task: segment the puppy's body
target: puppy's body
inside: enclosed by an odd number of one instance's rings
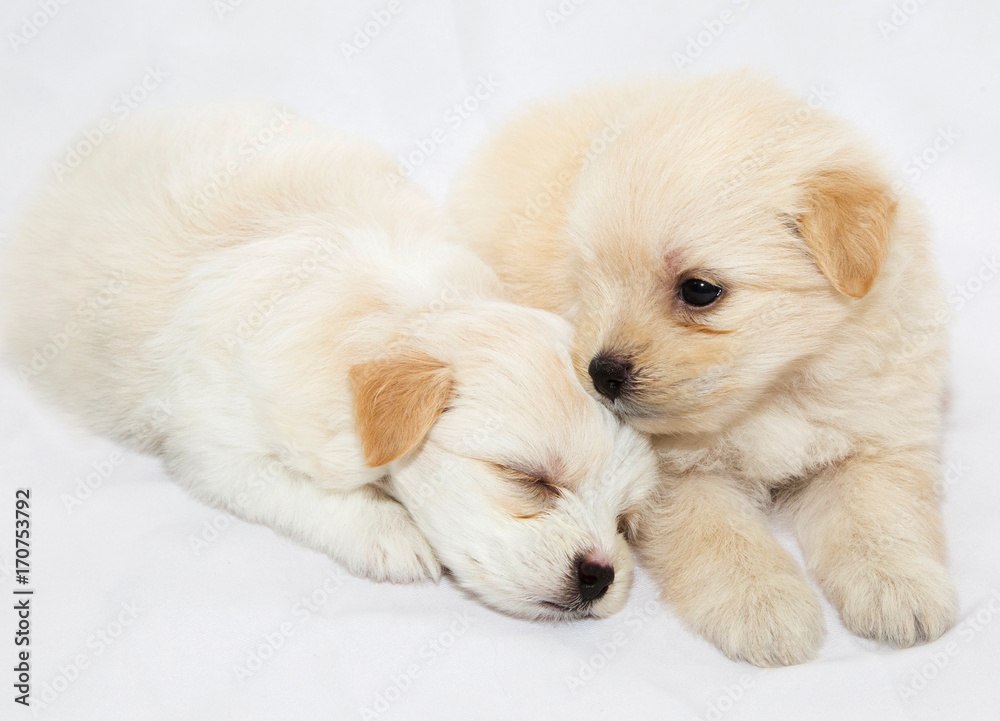
[[[390,182],[393,162],[375,147],[264,105],[240,104],[173,112],[135,122],[112,136],[85,164],[48,191],[25,221],[7,262],[7,336],[21,376],[97,431],[162,457],[172,475],[199,498],[282,532],[369,577],[403,582],[439,575],[443,561],[462,585],[499,609],[531,618],[610,614],[625,602],[631,571],[628,548],[617,528],[618,515],[636,504],[655,476],[652,454],[579,386],[569,359],[570,329],[555,316],[503,302],[495,275],[468,251],[450,242],[448,225],[425,197],[410,184]],[[584,583],[583,561],[615,572],[602,588]]]
[[[936,450],[946,343],[942,326],[943,302],[919,208],[910,198],[896,198],[870,152],[835,119],[765,82],[745,74],[681,83],[658,83],[593,92],[534,108],[499,134],[457,186],[454,209],[463,233],[520,300],[562,314],[575,325],[574,360],[579,375],[604,384],[603,400],[635,427],[651,434],[660,456],[664,494],[645,520],[642,554],[682,618],[733,657],[764,665],[800,662],[814,654],[824,635],[818,601],[790,557],[771,536],[764,510],[775,499],[789,513],[810,569],[852,632],[900,645],[937,637],[951,624],[955,611],[954,590],[943,565],[945,550],[936,498]],[[688,304],[682,287],[689,280],[705,280],[720,294],[704,308]],[[609,359],[619,376],[609,393],[601,362]]]

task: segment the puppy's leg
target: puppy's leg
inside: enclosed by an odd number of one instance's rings
[[[346,492],[329,491],[317,488],[308,481],[299,481],[294,488],[271,494],[263,494],[252,509],[248,508],[248,517],[271,527],[308,546],[327,554],[348,568],[353,574],[374,580],[401,583],[440,578],[441,568],[430,545],[403,506],[380,490],[370,485]]]
[[[231,465],[216,466],[214,475],[203,475],[208,469],[203,464],[198,477],[192,479],[190,462],[177,465],[187,471],[185,482],[197,495],[230,511],[246,520],[264,525],[308,547],[328,555],[346,567],[353,574],[379,581],[403,583],[440,578],[441,568],[431,547],[403,506],[376,487],[368,484],[346,491],[333,491],[318,487],[312,480],[295,472],[274,460],[242,465],[243,472],[237,474]],[[198,478],[211,478],[210,482],[197,482]]]
[[[810,569],[838,610],[846,627],[856,634],[901,647],[940,637],[955,621],[957,603],[954,585],[945,567],[945,543],[935,490],[938,467],[931,454],[915,449],[907,453],[871,453],[859,455],[821,473],[795,499],[791,508],[800,541]]]
[[[676,481],[643,519],[639,543],[640,556],[662,586],[664,597],[688,625],[714,643],[729,657],[762,666],[790,665],[811,659],[824,639],[825,629],[818,598],[803,577],[795,561],[772,536],[762,504],[723,478],[703,474]]]

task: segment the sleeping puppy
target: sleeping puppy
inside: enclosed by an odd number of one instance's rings
[[[162,458],[171,476],[200,499],[267,526],[331,557],[363,577],[400,582],[439,577],[444,565],[462,587],[498,609],[524,618],[604,617],[623,607],[633,566],[620,526],[656,481],[655,458],[644,437],[620,423],[581,386],[571,364],[571,328],[557,316],[504,302],[496,276],[473,253],[451,242],[448,222],[414,186],[396,181],[392,158],[370,144],[296,118],[280,108],[238,103],[170,113],[135,122],[106,140],[85,163],[51,187],[25,219],[6,268],[6,335],[21,377],[96,431]]]
[[[681,618],[732,657],[761,665],[795,664],[814,656],[825,635],[818,597],[769,529],[768,508],[786,511],[811,573],[851,632],[900,647],[939,637],[954,621],[957,597],[945,566],[945,543],[935,490],[939,475],[936,453],[946,349],[942,295],[920,209],[912,198],[897,195],[872,153],[842,122],[764,80],[742,73],[684,82],[660,82],[594,91],[532,109],[501,131],[456,185],[454,211],[463,235],[495,269],[518,301],[561,314],[575,326],[573,364],[596,398],[637,429],[651,434],[660,458],[663,492],[641,523],[640,553]]]

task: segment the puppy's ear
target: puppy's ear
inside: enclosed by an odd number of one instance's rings
[[[414,448],[422,441],[444,409],[451,395],[454,377],[449,366],[428,355],[417,352],[408,352],[356,365],[349,370],[349,378],[353,395],[353,411],[366,463],[370,467],[378,467],[391,462]]]
[[[819,173],[806,182],[806,209],[797,219],[798,230],[811,250],[821,271],[838,291],[853,298],[860,298],[866,295],[877,277],[886,255],[897,204],[890,190],[876,177],[862,170],[831,169]]]

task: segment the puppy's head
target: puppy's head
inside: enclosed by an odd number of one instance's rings
[[[545,313],[500,303],[438,314],[420,342],[420,349],[394,349],[386,357],[352,368],[355,418],[368,464],[387,467],[391,492],[409,511],[457,583],[496,609],[525,618],[603,617],[621,609],[628,595],[633,561],[625,538],[631,517],[656,480],[655,463],[647,441],[590,398],[574,373],[570,357],[571,330],[565,322]]]
[[[650,95],[646,103],[632,111],[621,136],[581,171],[566,224],[579,300],[571,317],[577,329],[573,364],[599,399],[641,431],[664,434],[715,433],[737,420],[799,364],[830,345],[831,336],[875,283],[887,252],[897,205],[888,186],[866,152],[833,117],[765,81],[743,74],[698,81]]]

